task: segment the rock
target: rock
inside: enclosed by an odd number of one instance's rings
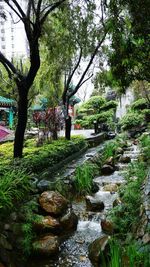
[[[103,188],[103,192],[104,191],[117,192],[118,190],[118,185],[116,184],[107,184],[109,185],[105,185]]]
[[[113,167],[109,165],[106,164],[102,166],[101,170],[102,174],[108,175],[113,173],[115,171],[114,167]]]
[[[60,232],[61,227],[60,222],[56,219],[50,216],[41,216],[41,220],[38,220],[40,221],[34,223],[34,228],[39,231],[50,231],[54,233]]]
[[[115,138],[116,135],[115,132],[108,132],[107,135],[107,137],[109,140]]]
[[[115,207],[122,204],[121,200],[118,198],[114,200],[113,203],[113,207]]]
[[[104,164],[105,165],[106,165],[114,166],[114,159],[111,155],[111,157],[107,158]]]
[[[101,200],[94,198],[90,196],[87,196],[86,199],[86,207],[88,211],[95,211],[99,212],[103,210],[104,208],[104,204]]]
[[[61,215],[67,210],[68,202],[62,195],[57,192],[51,191],[46,191],[42,193],[39,199],[39,201],[41,208],[45,210],[46,212],[57,216]]]
[[[114,230],[114,227],[112,222],[105,219],[101,220],[101,226],[103,231],[107,234],[113,234]]]
[[[121,156],[119,160],[121,163],[130,163],[131,162],[131,158],[128,156]]]
[[[86,255],[80,255],[79,257],[80,261],[86,261],[87,259]]]
[[[34,242],[33,241],[32,247],[33,245],[33,251],[37,253],[35,254],[46,256],[51,256],[57,254],[59,251],[59,244],[60,246],[59,240],[57,236],[50,235],[46,235],[42,237]]]
[[[41,191],[41,193],[50,189],[50,185],[51,185],[50,181],[46,180],[42,180],[37,184],[37,188],[40,193]]]
[[[116,155],[121,154],[125,153],[124,152],[123,148],[122,147],[118,147],[115,152]]]
[[[106,262],[108,263],[109,244],[108,246],[108,244],[109,236],[105,235],[101,237],[100,237],[90,244],[88,249],[89,253],[88,254],[89,258],[93,265],[95,267],[103,266],[103,257],[101,252],[103,252],[104,257]]]
[[[77,229],[78,219],[77,215],[72,211],[68,211],[68,213],[63,216],[60,220],[60,223],[62,227],[65,231],[72,231]]]
[[[142,240],[144,244],[146,244],[150,243],[150,234],[148,233],[147,233],[143,236]]]
[[[93,182],[92,185],[91,192],[94,193],[98,192],[99,191],[99,187],[97,183],[95,182]]]

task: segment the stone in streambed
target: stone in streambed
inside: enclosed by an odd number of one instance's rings
[[[60,222],[56,219],[50,216],[40,216],[38,221],[34,222],[34,225],[33,223],[35,230],[40,231],[49,231],[55,233],[60,232],[61,228]]]
[[[100,200],[92,197],[90,196],[86,196],[86,207],[88,211],[92,211],[99,212],[103,210],[105,206],[104,205],[103,201]]]
[[[118,185],[116,184],[107,184],[109,185],[105,185],[103,188],[103,192],[104,191],[117,192],[118,190]]]
[[[114,233],[114,227],[112,222],[108,220],[104,219],[102,219],[101,222],[101,227],[104,233],[105,231],[106,234],[110,234],[110,235]]]
[[[73,231],[77,229],[78,219],[77,215],[72,211],[68,210],[68,211],[64,216],[60,218],[60,223],[64,231]]]
[[[52,191],[44,191],[39,198],[39,202],[42,209],[48,213],[49,213],[56,216],[62,215],[67,209],[68,205],[68,203],[67,199],[60,194],[60,193]]]
[[[131,158],[128,156],[121,156],[119,160],[119,162],[124,163],[130,163],[131,162]]]
[[[56,255],[59,251],[59,247],[60,243],[58,237],[53,235],[46,235],[42,237],[41,237],[37,240],[33,242],[32,247],[33,245],[33,251],[37,254],[43,256],[49,256]]]
[[[109,236],[105,235],[101,237],[100,237],[90,244],[88,250],[89,252],[88,256],[94,267],[104,266],[103,265],[103,256],[105,260],[107,264],[108,262],[108,258],[109,250],[108,239],[109,241]],[[102,254],[103,252],[103,255]]]
[[[107,175],[112,174],[115,170],[114,166],[108,165],[109,164],[104,164],[101,169],[102,174]]]

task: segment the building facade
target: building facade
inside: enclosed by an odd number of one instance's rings
[[[28,55],[28,45],[27,40],[24,29],[24,25],[9,7],[3,0],[0,0],[0,15],[1,13],[0,20],[0,50],[6,57],[10,59],[15,58],[21,58],[25,57],[25,59]],[[27,1],[25,0],[18,0],[18,2],[22,8],[23,9],[25,10]]]

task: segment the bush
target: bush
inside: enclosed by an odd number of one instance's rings
[[[123,118],[121,119],[119,124],[120,124],[123,130],[127,130],[137,126],[139,126],[143,123],[144,119],[144,115],[142,114],[137,113],[139,112],[129,112],[131,113],[127,113],[125,116],[121,117]]]
[[[106,111],[110,109],[116,109],[118,103],[117,102],[117,101],[112,100],[110,101],[109,101],[104,104],[100,107],[100,111]]]
[[[85,116],[82,121],[81,124],[82,127],[89,128],[93,128],[94,124],[94,121],[97,121],[97,123],[105,123],[109,125],[111,125],[113,121],[114,114],[114,110],[112,109],[110,110],[101,112],[101,113],[93,115]]]
[[[138,110],[147,109],[148,107],[148,103],[146,99],[142,98],[140,99],[139,99],[136,101],[132,103],[131,108],[134,110]]]

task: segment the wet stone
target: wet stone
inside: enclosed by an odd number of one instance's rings
[[[86,199],[86,207],[88,211],[96,211],[94,212],[98,211],[102,211],[104,209],[104,205],[103,201],[100,200],[92,197],[91,196],[87,196]]]

